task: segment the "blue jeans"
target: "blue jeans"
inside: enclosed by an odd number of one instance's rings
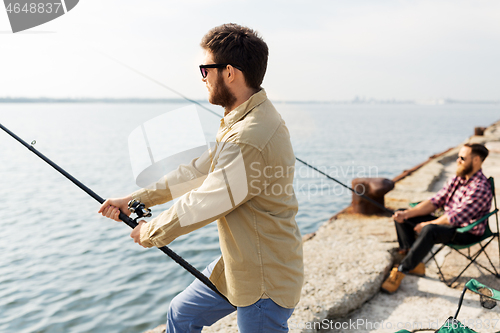
[[[210,326],[220,319],[237,310],[234,307],[197,279],[192,284],[174,298],[170,305],[167,318],[166,333],[188,333],[200,332],[204,326]],[[269,333],[288,332],[288,321],[294,309],[283,308],[275,303],[270,299],[261,299],[250,306],[237,308],[238,328],[241,333]],[[218,259],[208,266],[203,272],[205,276],[209,277]]]

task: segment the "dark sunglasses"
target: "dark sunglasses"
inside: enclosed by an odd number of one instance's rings
[[[207,68],[224,68],[230,65],[235,68],[241,71],[244,71],[238,66],[237,66],[230,64],[210,64],[206,65],[199,65],[200,70],[203,78],[207,78],[206,77],[208,74]]]

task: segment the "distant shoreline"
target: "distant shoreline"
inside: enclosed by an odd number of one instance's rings
[[[39,103],[104,103],[114,104],[125,103],[135,104],[146,103],[150,104],[171,103],[192,103],[182,98],[59,98],[41,97],[37,98],[19,97],[4,97],[0,99],[0,103],[6,104],[23,103],[28,103],[32,104]],[[437,105],[464,104],[469,105],[473,104],[492,105],[500,105],[500,100],[494,101],[488,101],[474,100],[468,101],[464,100],[444,99],[416,100],[402,100],[390,99],[386,100],[368,99],[361,99],[356,97],[355,99],[342,101],[283,101],[275,100],[274,103],[295,104],[348,104],[352,105],[367,104],[388,104],[427,105]],[[203,103],[207,103],[207,100],[193,100],[194,102]]]

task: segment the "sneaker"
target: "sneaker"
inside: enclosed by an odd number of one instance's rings
[[[381,287],[382,290],[388,293],[393,293],[397,291],[405,275],[403,272],[398,271],[397,267],[394,267],[391,272],[389,277],[385,280]]]
[[[416,267],[408,272],[408,274],[414,275],[422,277],[425,276],[425,264],[422,262],[420,262]]]

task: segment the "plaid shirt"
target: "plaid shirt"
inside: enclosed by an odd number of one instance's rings
[[[445,212],[451,225],[455,227],[464,227],[472,223],[476,220],[489,213],[491,207],[492,193],[488,180],[480,169],[467,182],[465,178],[454,176],[439,192],[429,200],[438,208],[444,207]],[[487,220],[485,220],[468,232],[476,235],[482,235],[485,231]]]

